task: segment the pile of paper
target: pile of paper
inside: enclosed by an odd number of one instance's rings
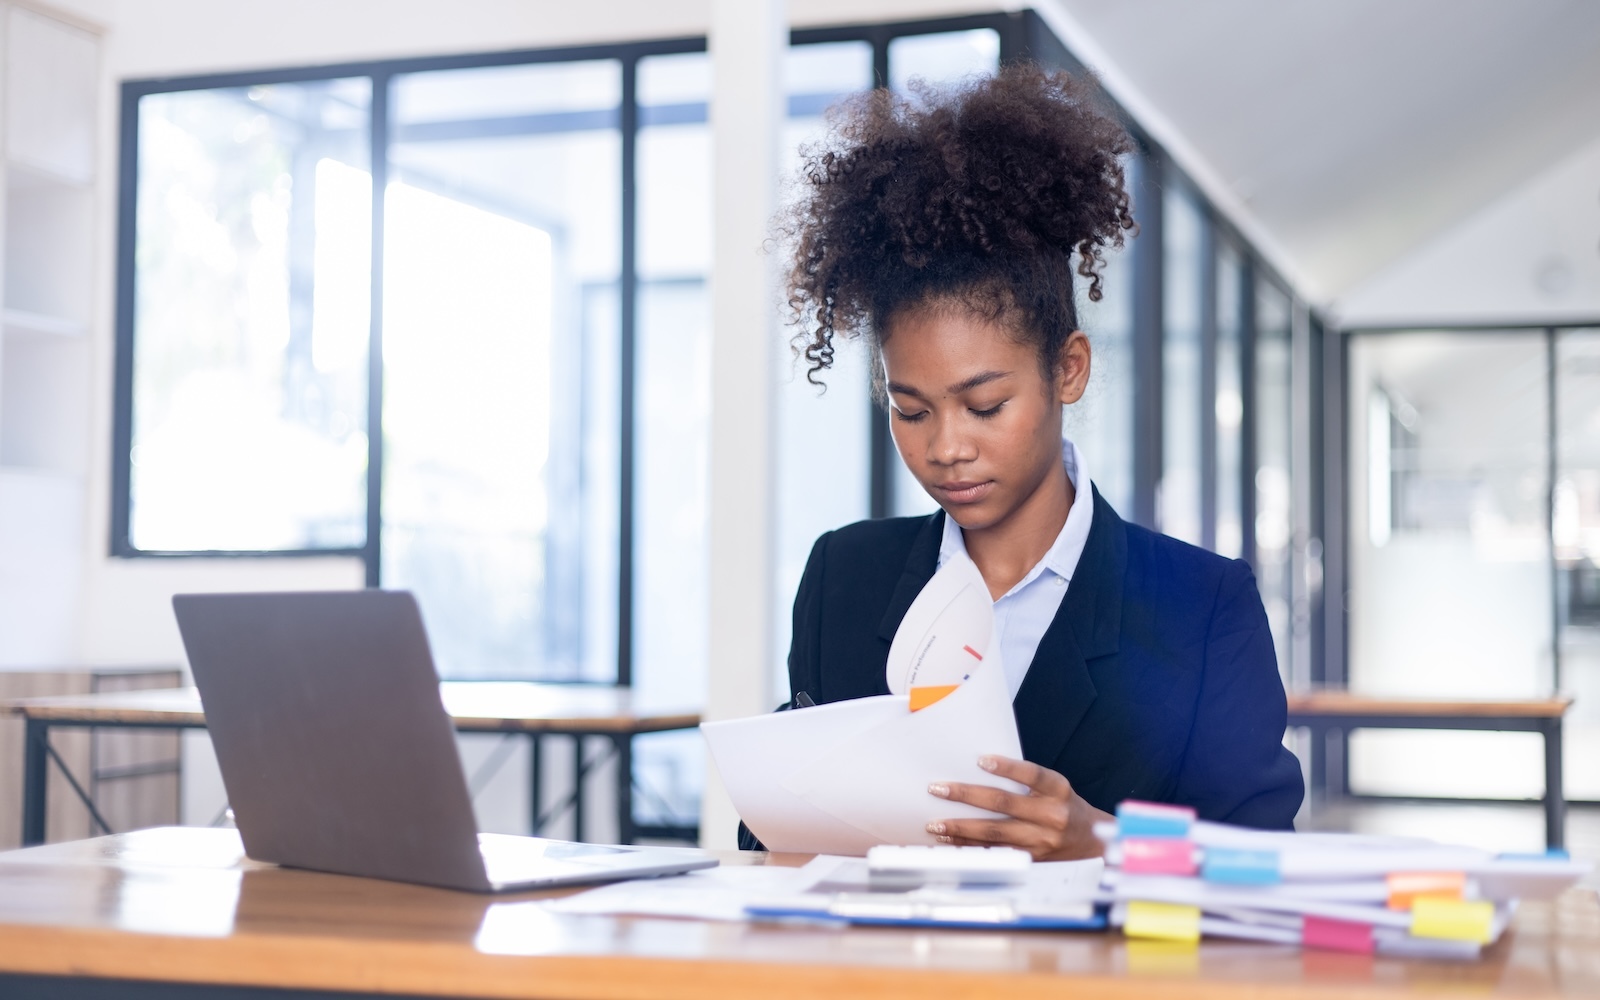
[[[1110,920],[1130,937],[1191,941],[1207,936],[1296,944],[1309,948],[1409,956],[1473,958],[1502,934],[1519,899],[1548,899],[1560,893],[1593,867],[1556,855],[1503,855],[1409,838],[1261,831],[1197,820],[1192,809],[1129,801],[1119,806],[1115,823],[1099,823],[1095,832],[1107,845],[1102,891],[1112,904]]]

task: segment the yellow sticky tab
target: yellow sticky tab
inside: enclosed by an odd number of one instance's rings
[[[1129,937],[1171,941],[1196,942],[1200,939],[1200,910],[1197,906],[1139,901],[1131,901],[1128,906],[1124,927],[1125,934]]]
[[[909,689],[910,711],[916,712],[937,702],[956,690],[960,685],[943,685],[941,686],[929,686],[913,687]]]
[[[1466,879],[1463,872],[1398,872],[1387,875],[1388,908],[1394,910],[1408,910],[1413,908],[1414,901],[1423,898],[1460,901],[1463,897]]]
[[[1465,901],[1418,897],[1412,907],[1411,934],[1417,937],[1474,942],[1484,944],[1490,943],[1494,911],[1493,903],[1486,901]]]

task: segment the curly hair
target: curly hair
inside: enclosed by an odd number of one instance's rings
[[[952,302],[1038,346],[1042,370],[1050,377],[1067,338],[1078,326],[1074,300],[1072,256],[1093,300],[1099,301],[1104,249],[1123,246],[1124,234],[1135,227],[1120,157],[1134,148],[1126,129],[1102,106],[1093,82],[1019,62],[993,76],[946,90],[917,85],[909,99],[879,88],[831,111],[827,136],[804,150],[800,199],[779,219],[778,234],[793,250],[786,290],[793,320],[801,326],[793,345],[813,385],[833,361],[835,336],[866,336],[872,349],[874,393],[883,400],[881,345],[889,323],[904,310]]]

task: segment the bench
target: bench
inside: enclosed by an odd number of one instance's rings
[[[1288,726],[1309,728],[1312,737],[1309,764],[1314,784],[1325,782],[1327,771],[1327,735],[1366,728],[1510,731],[1540,733],[1544,742],[1545,780],[1544,806],[1547,848],[1564,848],[1565,808],[1562,769],[1562,722],[1574,699],[1568,697],[1516,700],[1439,700],[1364,696],[1343,690],[1325,689],[1288,695]],[[1342,791],[1346,780],[1342,777],[1336,784]]]

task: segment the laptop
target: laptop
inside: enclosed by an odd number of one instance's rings
[[[174,609],[240,836],[249,857],[286,866],[474,891],[508,891],[673,874],[716,866],[716,860],[689,851],[599,845],[479,833],[451,721],[444,707],[419,608],[409,592],[363,592],[176,595]]]

